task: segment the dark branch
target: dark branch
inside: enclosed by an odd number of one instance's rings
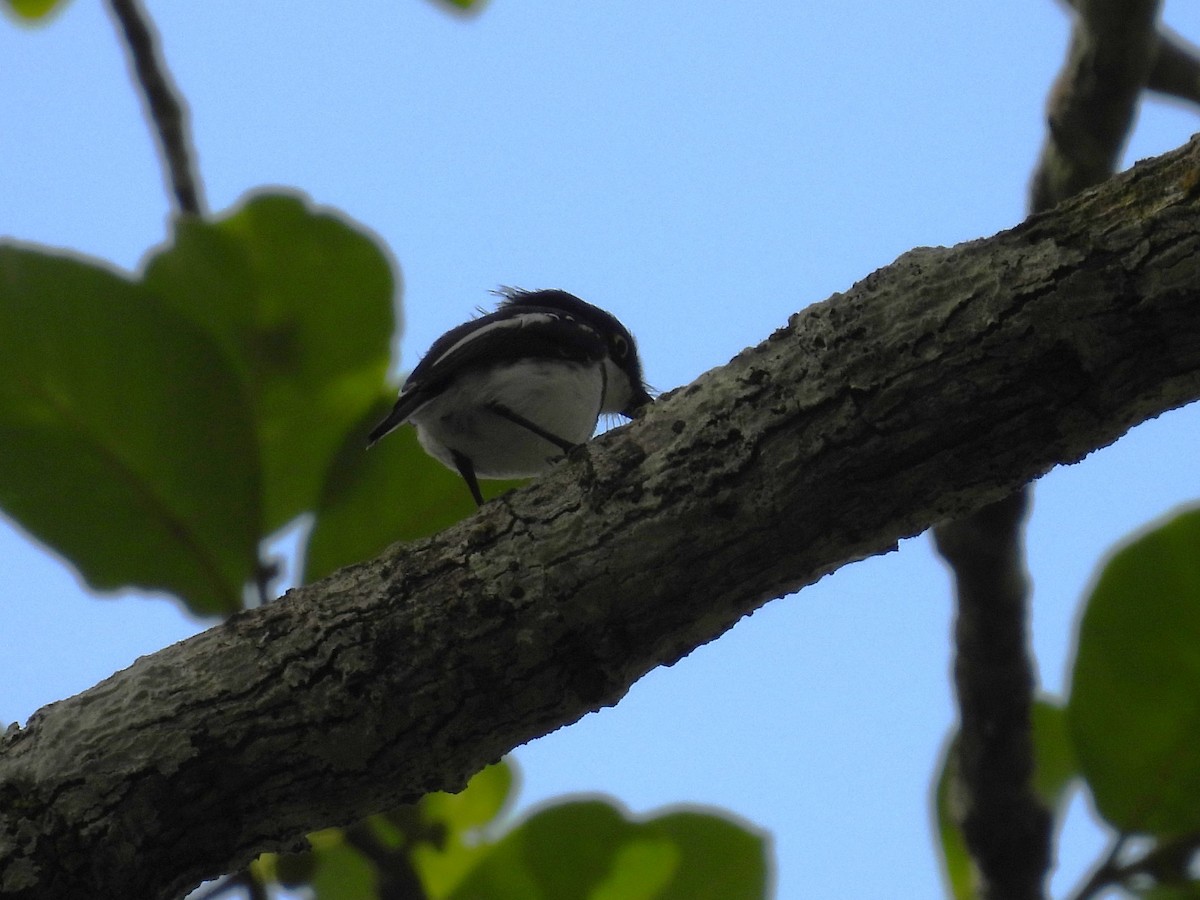
[[[158,51],[151,28],[136,0],[109,0],[110,6],[121,27],[137,82],[140,86],[150,119],[153,124],[162,157],[168,172],[173,194],[181,212],[198,216],[203,212],[198,181],[195,174],[185,112]]]
[[[1030,726],[1035,675],[1028,650],[1026,628],[1028,586],[1021,538],[1030,490],[1026,488],[965,518],[935,529],[937,548],[956,574],[957,596],[955,679],[960,715],[958,770],[964,789],[963,835],[983,877],[983,897],[1010,900],[1040,897],[1051,860],[1051,819],[1032,789],[1034,761]]]
[[[1048,107],[1048,134],[1031,185],[1032,209],[1037,212],[1109,177],[1116,168],[1159,48],[1158,0],[1075,0],[1077,15],[1066,62],[1051,91]]]
[[[963,520],[940,525],[936,533],[938,546],[955,573],[958,597],[955,668],[961,727],[959,769],[965,801],[964,838],[981,872],[983,897],[1007,900],[1036,900],[1044,895],[1044,879],[1051,861],[1052,822],[1032,788],[1034,760],[1031,718],[1036,673],[1027,642],[1028,594],[1022,547],[1023,520],[1031,489],[1026,489]],[[1049,134],[1031,184],[1031,209],[1041,212],[1112,175],[1135,117],[1137,102],[1155,72],[1162,81],[1182,65],[1182,45],[1162,37],[1157,30],[1158,0],[1072,0],[1077,13],[1067,60],[1053,88],[1049,105]]]
[[[1121,834],[1112,843],[1105,857],[1098,866],[1094,869],[1081,887],[1072,895],[1071,900],[1089,900],[1108,887],[1120,883],[1120,858],[1129,839],[1129,835]]]
[[[1149,90],[1200,106],[1200,50],[1168,29],[1162,29],[1157,50],[1147,86]]]
[[[844,293],[803,310],[766,341],[654,404],[640,420],[602,436],[546,475],[444,532],[349,568],[146,658],[79,696],[51,705],[0,740],[0,892],[12,900],[127,896],[167,900],[207,878],[238,869],[263,850],[296,849],[303,834],[413,801],[431,789],[458,789],[472,773],[514,747],[617,701],[648,669],[677,660],[765,603],[941,522],[998,500],[1058,464],[1075,462],[1140,421],[1200,397],[1200,145],[1199,141],[1003,234],[957,247],[914,250]]]
[[[1200,106],[1200,50],[1169,28],[1160,25],[1156,34],[1151,66],[1145,86],[1150,91]],[[1093,16],[1094,24],[1090,24],[1085,20],[1083,27],[1101,31],[1112,19],[1107,16]],[[1077,10],[1084,4],[1080,0],[1065,0],[1069,6]],[[1119,40],[1121,36],[1117,30],[1110,28],[1110,38]],[[1135,11],[1143,0],[1136,0],[1134,5]],[[1076,76],[1085,74],[1079,71]]]
[[[1194,862],[1200,852],[1200,833],[1194,832],[1156,841],[1137,855],[1124,853],[1131,835],[1119,835],[1106,857],[1070,900],[1090,900],[1112,887],[1125,887],[1132,893],[1140,893],[1134,889],[1140,887],[1143,893],[1148,883],[1167,886],[1194,885],[1196,880]]]

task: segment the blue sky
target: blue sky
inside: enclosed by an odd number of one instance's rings
[[[1068,18],[1052,0],[983,4],[867,0],[854,4],[557,2],[494,0],[478,16],[456,16],[422,0],[347,4],[213,1],[204,4],[150,3],[174,77],[188,100],[209,208],[219,212],[262,185],[292,186],[371,229],[390,248],[405,282],[398,376],[443,331],[467,317],[498,285],[565,288],[616,312],[638,337],[650,382],[664,390],[686,383],[765,337],[794,311],[846,287],[915,245],[955,244],[1015,225],[1024,215],[1027,182],[1043,137],[1045,95],[1066,51]],[[640,681],[621,704],[516,751],[524,776],[522,808],[568,791],[605,791],[639,812],[682,801],[719,805],[773,833],[779,897],[936,897],[942,892],[928,806],[930,776],[954,716],[949,677],[952,612],[946,575],[924,536],[765,607],[721,639]],[[31,30],[0,23],[0,233],[96,256],[130,271],[166,235],[168,203],[155,153],[112,26],[97,3],[76,0],[49,26]],[[1078,603],[1100,555],[1129,531],[1200,495],[1200,408],[1172,412],[1038,484],[1029,534],[1035,649],[1044,688],[1062,689]],[[68,568],[0,519],[0,721],[21,721],[43,704],[80,691],[136,659],[204,627],[161,598],[89,596]],[[1128,161],[1181,145],[1198,125],[1195,114],[1155,101],[1144,106]],[[1082,798],[1075,802],[1053,887],[1061,896],[1102,848]],[[1178,0],[1166,3],[1166,23],[1200,41],[1200,11]]]

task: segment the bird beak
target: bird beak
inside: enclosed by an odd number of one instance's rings
[[[634,418],[638,411],[643,407],[652,402],[652,398],[645,388],[639,385],[635,389],[630,401],[620,414],[630,419]]]

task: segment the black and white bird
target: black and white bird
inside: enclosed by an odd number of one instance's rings
[[[539,474],[592,436],[602,413],[630,416],[651,399],[645,384],[633,335],[611,314],[561,290],[525,291],[505,288],[497,310],[449,330],[437,340],[405,381],[393,410],[368,436],[369,446],[405,422],[412,422],[424,451],[462,476],[478,506],[484,503],[477,480],[525,477]]]

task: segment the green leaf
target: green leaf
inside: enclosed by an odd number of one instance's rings
[[[940,847],[949,893],[956,900],[973,900],[979,896],[976,868],[968,850],[959,823],[963,817],[959,809],[957,757],[958,732],[948,742],[940,765],[935,791],[935,801]],[[1078,774],[1078,768],[1066,729],[1064,709],[1045,698],[1034,702],[1032,718],[1035,763],[1034,788],[1041,802],[1058,818],[1062,814],[1069,785]]]
[[[241,607],[242,589],[254,570],[260,515],[257,466],[252,427],[240,382],[214,343],[195,326],[145,293],[139,286],[97,265],[10,246],[0,248],[0,448],[0,506],[28,531],[66,557],[94,589],[114,589],[129,586],[177,593],[198,614],[226,613]]]
[[[313,856],[316,862],[311,879],[308,883],[318,900],[366,900],[377,897],[377,869],[364,855],[346,842],[344,832],[340,829],[329,829],[309,836]]]
[[[607,801],[593,800],[558,805],[538,813],[500,840],[451,895],[456,900],[485,896],[492,900],[610,900],[626,896],[658,900],[761,900],[769,889],[765,839],[726,819],[696,812],[678,812],[642,821],[632,821]],[[633,884],[638,886],[636,894],[619,893]]]
[[[672,839],[680,854],[680,862],[672,881],[654,896],[663,900],[760,900],[768,896],[771,880],[767,856],[769,844],[765,836],[718,813],[692,810],[673,813],[649,820],[639,826],[642,831],[651,835],[661,833]]]
[[[663,837],[630,841],[618,847],[612,858],[611,867],[605,878],[592,889],[589,895],[590,900],[655,900],[664,896],[672,879],[680,869],[680,851],[669,838]]]
[[[260,882],[293,888],[307,886],[313,889],[318,900],[355,900],[377,896],[377,888],[388,870],[418,873],[427,897],[444,897],[487,850],[475,833],[499,814],[510,796],[514,776],[507,763],[490,765],[475,775],[458,795],[439,792],[426,795],[419,803],[374,816],[347,829],[329,828],[308,836],[310,850],[294,854],[263,854],[251,866]]]
[[[214,336],[245,382],[254,411],[264,475],[265,534],[315,506],[332,459],[349,431],[375,402],[383,389],[395,323],[391,266],[372,237],[328,213],[317,213],[299,197],[261,194],[248,199],[237,211],[213,223],[185,217],[177,222],[175,242],[152,257],[146,268],[146,283],[168,304]]]
[[[451,896],[457,900],[481,896],[496,900],[585,900],[592,888],[603,880],[609,870],[611,858],[629,836],[629,824],[618,810],[608,803],[596,800],[563,804],[542,811],[511,832],[496,845],[488,856]]]
[[[43,19],[58,7],[65,4],[65,0],[6,0],[9,7],[18,17],[29,21]]]
[[[1105,565],[1089,599],[1082,620],[1067,717],[1076,752],[1100,814],[1118,830],[1172,836],[1200,829],[1200,534],[1200,508],[1176,516],[1117,551]]]
[[[420,800],[421,816],[425,821],[443,825],[452,833],[460,835],[465,834],[486,824],[498,817],[514,793],[516,777],[513,762],[502,761],[488,766],[472,777],[465,788],[458,793],[436,792],[427,795]]]
[[[468,11],[477,10],[483,6],[482,0],[439,0],[442,4],[450,6],[460,10]]]
[[[439,847],[427,842],[417,844],[412,850],[412,861],[430,898],[446,898],[475,866],[491,849],[482,839],[483,828],[498,818],[515,796],[515,771],[512,763],[503,761],[487,767],[472,777],[465,789],[457,794],[437,792],[426,795],[419,803],[420,815],[427,829],[444,829],[444,837]]]
[[[969,852],[959,823],[962,818],[957,748],[958,736],[957,730],[947,744],[940,766],[935,791],[935,803],[938,829],[939,845],[949,895],[956,900],[975,900],[979,895],[979,885],[977,869]]]
[[[354,427],[332,463],[316,512],[316,519],[307,544],[304,571],[305,584],[322,577],[340,567],[371,558],[396,541],[411,540],[432,534],[472,514],[477,509],[461,477],[428,456],[417,442],[415,429],[404,425],[367,450],[366,434],[384,417],[395,401],[394,393],[389,393]],[[521,482],[513,481],[485,481],[480,484],[486,498],[493,497]]]
[[[1067,727],[1065,707],[1044,698],[1035,701],[1032,714],[1035,762],[1034,789],[1042,803],[1057,816],[1062,814],[1068,788],[1079,775],[1079,766]]]
[[[1144,900],[1200,900],[1200,883],[1192,882],[1186,884],[1172,885],[1154,885],[1143,890],[1137,890],[1132,894]]]
[[[493,843],[487,837],[513,795],[513,772],[502,762],[484,769],[458,794],[430,793],[415,807],[405,807],[344,830],[331,829],[310,835],[311,852],[292,856],[263,855],[253,867],[263,881],[296,885],[305,878],[320,900],[348,900],[353,896],[370,897],[388,873],[416,873],[429,900],[481,898],[500,900],[760,900],[767,895],[768,879],[765,838],[723,817],[693,810],[679,811],[646,820],[632,821],[612,804],[598,800],[561,804],[541,812]],[[351,894],[347,883],[367,893]]]

